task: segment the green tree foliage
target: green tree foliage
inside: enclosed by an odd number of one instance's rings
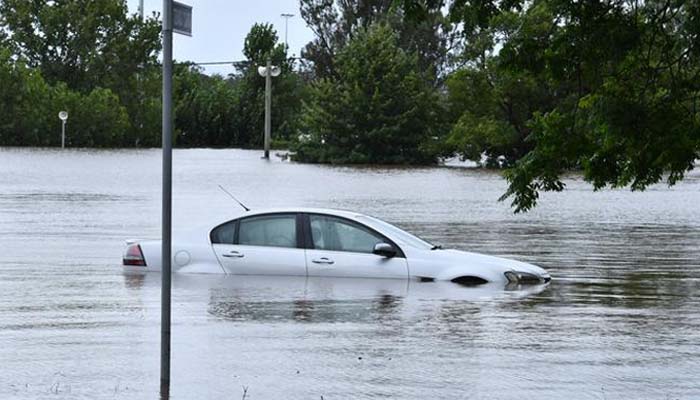
[[[179,145],[187,147],[212,147],[241,146],[240,138],[236,136],[238,117],[237,113],[239,101],[238,93],[234,85],[220,76],[208,76],[202,73],[200,68],[188,65],[177,65],[175,79],[176,117],[175,126],[178,131]]]
[[[19,145],[27,143],[35,145],[47,145],[47,138],[43,136],[48,125],[48,116],[44,113],[52,106],[49,97],[50,89],[39,72],[28,68],[22,62],[15,62],[12,58],[12,53],[9,49],[0,47],[0,97],[0,143],[11,145]]]
[[[53,88],[52,99],[56,108],[61,108],[69,112],[69,118],[67,126],[67,141],[71,146],[82,147],[110,147],[123,145],[125,132],[130,128],[127,110],[120,104],[118,96],[109,89],[97,88],[86,95],[70,90],[66,85],[61,83]],[[55,127],[61,124],[56,122],[54,113],[52,121]],[[47,133],[54,131],[47,129]]]
[[[448,100],[452,130],[446,141],[447,150],[458,152],[462,157],[490,167],[511,166],[531,150],[532,146],[526,139],[532,133],[528,122],[536,111],[552,107],[556,102],[556,85],[552,86],[547,77],[525,70],[508,66],[503,49],[503,38],[512,38],[516,33],[528,38],[546,35],[550,25],[541,23],[539,13],[534,13],[529,17],[519,16],[517,5],[512,2],[489,3],[458,0],[452,3],[451,18],[463,22],[464,45],[461,56],[463,66],[447,78]],[[527,49],[534,52],[539,50]]]
[[[85,0],[63,1],[28,0],[0,0],[0,30],[11,34],[8,43],[14,55],[29,67],[37,69],[49,85],[64,83],[68,89],[90,96],[97,88],[107,88],[118,97],[119,103],[126,108],[130,119],[130,130],[123,135],[123,140],[132,143],[140,142],[148,135],[154,136],[160,132],[160,121],[151,117],[160,109],[153,106],[157,103],[145,95],[158,96],[158,91],[146,92],[160,79],[151,72],[157,64],[157,55],[160,48],[160,25],[154,15],[143,22],[137,15],[129,15],[126,0]]]
[[[45,79],[50,83],[64,82],[73,90],[88,92],[97,86],[109,87],[118,92],[134,89],[135,74],[141,65],[154,65],[160,47],[159,24],[154,17],[142,22],[138,16],[128,14],[126,0],[84,0],[62,1],[28,0],[1,0],[0,11],[2,27],[11,33],[12,50],[31,67],[39,68]],[[129,82],[132,87],[122,87]]]
[[[272,64],[281,68],[280,76],[272,78],[272,134],[274,139],[289,140],[298,128],[298,118],[304,93],[304,83],[298,74],[293,71],[293,64],[287,57],[284,45],[278,43],[278,36],[271,24],[255,24],[251,29],[245,40],[244,49],[245,61],[239,65],[239,74],[233,78],[239,94],[237,113],[239,120],[236,132],[237,140],[241,145],[248,147],[258,147],[262,145],[264,129],[264,102],[265,78],[259,75],[258,66],[264,66],[269,58]]]
[[[290,139],[298,128],[298,115],[301,108],[301,99],[304,94],[304,84],[297,74],[293,71],[291,62],[286,57],[284,46],[278,43],[277,33],[270,24],[255,24],[247,35],[244,45],[245,61],[238,64],[238,73],[226,79],[220,76],[206,76],[201,69],[191,65],[178,65],[175,73],[176,127],[178,134],[178,143],[183,146],[194,147],[210,146],[215,147],[231,146],[242,147],[258,147],[262,145],[264,124],[264,99],[265,79],[258,74],[258,67],[265,65],[269,56],[273,65],[280,66],[282,70],[281,75],[273,78],[272,125],[273,139],[285,141]]]
[[[670,185],[677,182],[694,164],[700,153],[700,119],[697,105],[700,94],[700,7],[697,2],[673,1],[586,1],[544,0],[528,2],[518,0],[474,2],[466,0],[455,0],[451,8],[452,19],[463,23],[466,45],[464,55],[465,69],[451,76],[449,87],[455,126],[449,141],[466,157],[474,159],[484,154],[490,158],[501,157],[510,168],[506,174],[510,186],[503,198],[513,197],[515,211],[526,211],[536,204],[540,191],[563,190],[562,174],[573,169],[582,169],[584,178],[596,188],[629,186],[639,191],[665,178]],[[469,103],[472,93],[486,100],[477,105]]]
[[[296,147],[296,159],[303,161],[333,163],[431,163],[436,161],[436,152],[432,143],[438,114],[437,92],[421,78],[416,55],[408,54],[398,46],[398,37],[387,24],[378,24],[359,31],[337,57],[337,79],[323,79],[313,85],[310,100],[304,105],[303,122],[308,135]]]
[[[60,131],[61,123],[57,117],[60,110],[68,111],[69,115],[67,142],[75,146],[98,147],[124,146],[124,134],[129,128],[129,122],[126,110],[120,103],[118,98],[110,89],[97,88],[86,94],[72,90],[62,83],[52,86],[46,82],[40,72],[12,59],[9,50],[0,50],[0,82],[7,82],[0,87],[0,143],[11,145],[24,145],[53,146],[60,145]]]
[[[434,84],[438,83],[447,63],[448,48],[451,42],[453,27],[442,13],[443,1],[431,1],[423,6],[418,16],[411,4],[389,0],[364,0],[358,1],[326,0],[300,0],[300,8],[301,16],[317,37],[302,50],[302,57],[311,62],[314,73],[317,78],[338,78],[338,54],[350,41],[358,30],[365,30],[374,24],[381,23],[388,24],[397,35],[397,42],[401,48],[410,53],[417,54],[419,70],[424,78]],[[406,18],[405,6],[412,12],[411,18]]]
[[[0,115],[5,117],[0,124],[0,145],[57,145],[55,130],[61,127],[56,115],[60,109],[69,111],[69,143],[74,146],[161,146],[161,69],[157,59],[160,43],[160,24],[155,15],[142,22],[136,15],[129,15],[125,0],[78,0],[74,1],[0,0]],[[264,109],[264,79],[257,74],[257,66],[265,64],[268,57],[284,71],[273,83],[273,138],[290,139],[298,129],[298,118],[305,85],[286,56],[284,46],[279,44],[277,34],[270,24],[255,24],[245,40],[246,61],[241,63],[239,73],[227,79],[219,76],[208,76],[191,64],[177,64],[174,79],[176,144],[183,146],[231,146],[254,147],[262,144]]]

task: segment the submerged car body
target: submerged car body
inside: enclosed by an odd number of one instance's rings
[[[456,250],[442,249],[379,219],[354,212],[324,209],[299,208],[295,209],[271,209],[247,212],[222,224],[195,229],[183,235],[175,236],[172,241],[172,271],[182,273],[218,273],[240,275],[264,275],[411,279],[425,281],[450,281],[471,285],[487,283],[548,283],[551,278],[545,270],[537,266],[508,259]],[[123,260],[124,270],[130,272],[161,271],[161,240],[139,241],[129,239]]]

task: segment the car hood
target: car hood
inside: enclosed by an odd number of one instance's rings
[[[450,249],[444,250],[434,250],[435,252],[442,253],[441,256],[454,261],[468,261],[491,266],[503,268],[503,272],[509,270],[514,270],[531,273],[539,275],[546,274],[545,270],[535,265],[510,259],[482,254]]]
[[[543,269],[535,265],[523,262],[505,258],[451,249],[439,249],[422,251],[407,255],[412,276],[429,276],[450,279],[444,274],[461,274],[474,275],[492,279],[505,279],[503,273],[507,271],[516,271],[530,273],[548,278],[549,274]]]

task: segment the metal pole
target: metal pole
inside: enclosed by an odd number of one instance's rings
[[[172,28],[172,0],[163,0],[163,75],[162,100],[163,104],[162,117],[162,147],[163,151],[162,180],[162,277],[161,304],[161,367],[160,371],[161,391],[161,399],[169,397],[170,370],[171,330],[171,239],[172,171],[172,131],[173,127],[172,108],[172,77],[173,71],[172,48],[173,35]]]
[[[140,105],[139,109],[142,110],[143,108],[143,92],[141,76],[140,71],[143,70],[143,63],[139,63],[137,70],[136,76],[137,86],[137,97]],[[140,20],[143,23],[145,19],[144,14],[145,14],[144,5],[144,0],[140,0],[139,7]],[[137,115],[139,123],[139,133],[141,133],[143,126],[143,115],[140,110]]]
[[[269,155],[271,136],[271,73],[272,67],[270,58],[268,58],[266,67],[265,98],[265,125],[264,148],[264,158],[269,159]]]
[[[287,41],[288,35],[288,24],[289,18],[293,17],[294,15],[295,14],[284,13],[280,15],[284,18],[285,18],[285,55],[288,49],[288,39]]]
[[[65,148],[65,129],[66,121],[62,121],[62,149]]]

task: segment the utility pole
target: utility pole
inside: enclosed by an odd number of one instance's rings
[[[265,131],[264,134],[264,158],[269,160],[269,155],[271,136],[271,75],[272,71],[271,60],[269,57],[267,60],[265,78],[265,114],[264,127]]]
[[[292,17],[294,17],[294,14],[284,13],[280,15],[284,18],[285,18],[285,54],[288,50],[288,20]]]
[[[139,12],[140,18],[143,23],[144,19],[144,0],[140,0],[139,7]]]

